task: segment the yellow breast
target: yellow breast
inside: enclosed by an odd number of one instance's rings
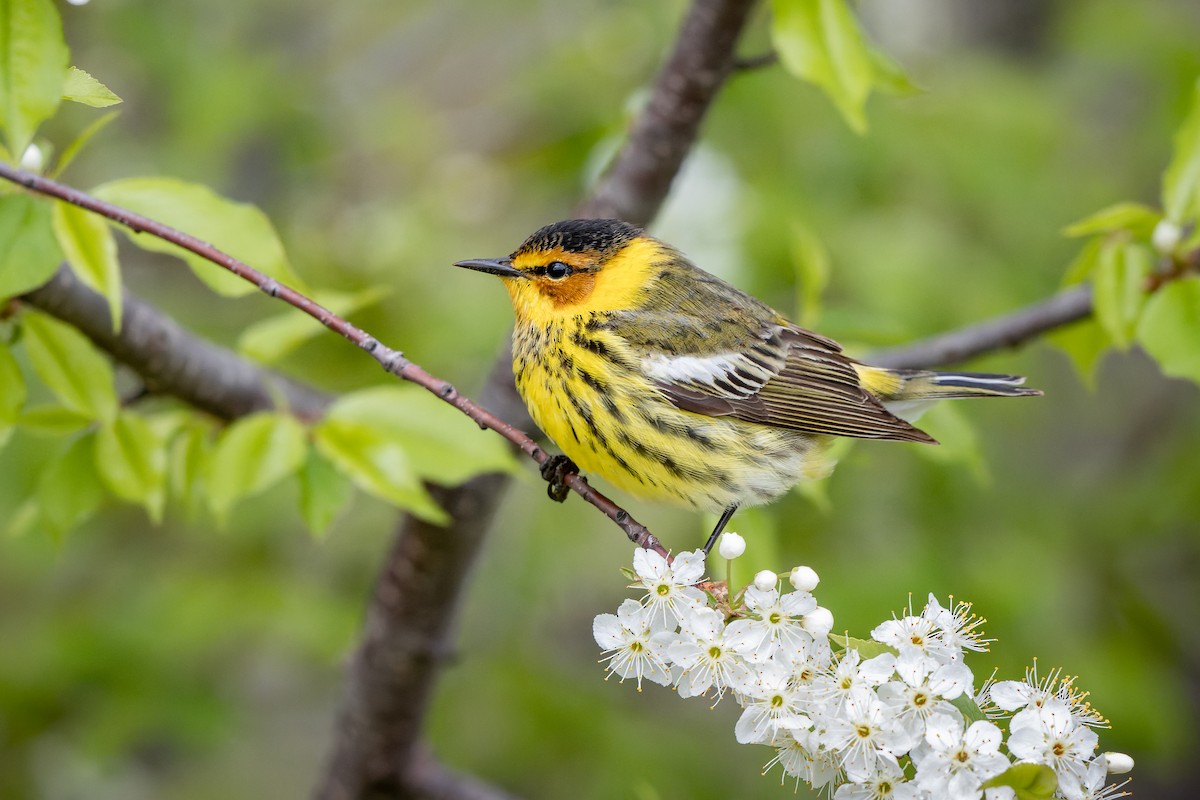
[[[620,337],[602,326],[603,315],[574,315],[542,326],[518,324],[514,332],[514,372],[518,388],[536,424],[586,473],[593,474],[634,495],[717,512],[730,505],[755,505],[771,501],[802,479],[825,473],[825,439],[727,417],[711,417],[682,410],[663,397],[642,372],[639,360]]]

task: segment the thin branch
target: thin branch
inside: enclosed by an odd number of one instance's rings
[[[757,56],[746,57],[737,59],[734,64],[734,70],[738,72],[753,71],[775,65],[779,60],[778,52],[773,51],[769,51]]]
[[[874,365],[892,368],[925,368],[956,363],[997,350],[1019,346],[1052,330],[1087,318],[1093,313],[1090,286],[1080,285],[1060,292],[1046,299],[993,319],[927,338],[904,346],[877,351],[866,359]]]
[[[440,643],[427,652],[444,653],[451,639],[453,613],[466,585],[466,578],[509,479],[499,476],[484,476],[436,496],[453,518],[447,530],[437,530],[412,519],[406,520],[374,592],[363,635],[348,672],[345,696],[338,713],[331,757],[316,796],[322,800],[349,800],[371,796],[411,796],[420,790],[406,782],[405,769],[419,757],[418,738],[440,665],[429,660],[415,669],[403,646],[415,636]],[[578,216],[615,216],[644,225],[655,216],[699,128],[701,118],[731,67],[736,43],[752,2],[745,0],[696,0],[687,14],[673,52],[652,88],[650,100],[633,126],[631,135],[588,201],[577,210]],[[510,351],[497,360],[479,399],[511,421],[525,412],[503,413],[505,407],[521,407],[512,379]],[[424,597],[425,582],[405,583],[404,576],[429,572],[440,592]],[[409,619],[413,608],[431,616],[424,625]],[[706,75],[698,81],[687,64],[694,58]],[[445,559],[437,558],[448,547],[453,549]]]
[[[533,438],[458,392],[450,383],[434,376],[376,338],[302,294],[198,238],[50,179],[0,163],[0,176],[41,194],[73,204],[114,221],[138,233],[146,233],[184,248],[248,281],[269,296],[277,298],[300,310],[370,354],[387,372],[418,385],[455,407],[482,427],[494,430],[539,464],[550,457]],[[665,555],[666,551],[647,529],[577,474],[568,474],[562,479],[565,484],[615,522],[635,544],[657,550]]]

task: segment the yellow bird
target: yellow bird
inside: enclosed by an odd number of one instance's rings
[[[509,292],[516,318],[513,336],[513,368],[518,389],[536,423],[575,465],[634,495],[722,514],[705,548],[710,548],[737,508],[772,502],[800,481],[826,476],[833,466],[826,453],[833,436],[937,443],[906,420],[940,398],[1041,395],[1018,376],[888,369],[869,366],[846,356],[836,341],[796,326],[772,308],[698,267],[672,247],[617,219],[559,221],[534,232],[509,258],[461,260],[454,265],[499,276]]]

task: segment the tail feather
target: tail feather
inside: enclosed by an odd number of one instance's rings
[[[893,370],[871,367],[857,367],[865,387],[879,398],[890,412],[911,423],[934,402],[943,399],[995,396],[1002,397],[1039,396],[1043,394],[1041,390],[1024,387],[1025,377],[1015,375],[966,372],[937,372],[922,370]]]
[[[1040,390],[1024,387],[1025,377],[1016,375],[963,372],[930,372],[912,371],[907,374],[901,393],[913,398],[928,397],[939,398],[989,396],[1039,396],[1044,393]]]

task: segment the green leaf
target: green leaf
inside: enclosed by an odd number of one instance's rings
[[[444,485],[456,485],[480,473],[517,470],[516,461],[504,440],[490,431],[483,431],[458,410],[423,389],[392,385],[383,385],[345,395],[337,400],[329,410],[325,419],[366,425],[402,448],[407,454],[414,471],[422,479]]]
[[[797,223],[792,228],[791,247],[792,261],[796,275],[800,293],[797,305],[798,318],[801,324],[811,328],[817,323],[822,309],[822,295],[828,283],[830,272],[830,258],[828,252],[818,237],[807,226]]]
[[[1164,374],[1200,383],[1200,278],[1189,277],[1173,281],[1163,286],[1148,299],[1137,330],[1137,341],[1158,363]]]
[[[0,344],[0,449],[6,444],[17,421],[26,399],[27,391],[24,377],[14,356],[8,346]]]
[[[441,524],[449,523],[449,516],[440,509],[424,489],[403,447],[392,437],[370,424],[369,420],[357,420],[334,414],[330,414],[313,429],[314,441],[320,452],[360,488],[411,512],[422,519]]]
[[[869,53],[871,57],[874,76],[874,87],[898,96],[913,96],[921,94],[924,90],[913,82],[898,64],[886,54],[874,48],[870,48]]]
[[[977,721],[986,720],[986,716],[973,699],[968,693],[963,693],[953,700],[949,701],[961,712],[966,721],[967,726]]]
[[[26,311],[23,317],[24,343],[35,372],[67,408],[93,420],[110,421],[116,417],[118,405],[114,387],[112,367],[106,358],[97,351],[90,341],[75,329],[41,313]]]
[[[321,537],[327,532],[335,517],[350,498],[351,486],[349,480],[336,469],[333,464],[313,448],[309,452],[303,468],[300,473],[300,499],[302,514],[309,529],[316,537]]]
[[[1053,770],[1044,764],[1020,763],[1013,765],[1000,774],[981,784],[982,789],[1008,786],[1014,790],[1017,800],[1052,800],[1057,786],[1057,778]]]
[[[1062,232],[1067,237],[1077,237],[1119,231],[1129,231],[1135,238],[1148,239],[1162,216],[1159,211],[1143,204],[1130,202],[1123,202],[1109,206],[1065,227]]]
[[[1153,265],[1153,258],[1145,246],[1118,239],[1109,239],[1102,249],[1097,267],[1092,277],[1093,287],[1093,305],[1096,318],[1118,348],[1127,349],[1131,344],[1141,310],[1146,300],[1145,285]]]
[[[51,178],[56,178],[64,172],[78,154],[92,138],[118,116],[118,112],[113,111],[99,117],[90,124],[70,143],[59,158],[54,168],[48,173]]]
[[[121,98],[87,72],[71,65],[68,70],[62,89],[62,99],[79,103],[90,107],[101,108],[111,106],[122,102]]]
[[[264,319],[247,327],[239,338],[237,347],[240,352],[261,363],[274,363],[288,354],[310,339],[324,332],[324,326],[308,315],[294,308],[290,308],[281,314]],[[375,304],[391,293],[389,288],[383,287],[374,287],[356,293],[317,291],[311,295],[312,299],[340,316],[345,317],[361,308]]]
[[[93,213],[65,202],[58,202],[53,205],[52,220],[55,236],[68,262],[82,282],[105,297],[109,306],[114,333],[120,330],[122,309],[122,286],[115,239],[110,228],[104,219]]]
[[[8,519],[1,523],[4,537],[16,539],[27,534],[36,527],[40,515],[37,501],[33,498],[28,498],[18,506],[15,512],[10,515]]]
[[[826,92],[854,131],[861,134],[866,131],[865,103],[875,78],[876,64],[860,28],[845,0],[771,0],[773,19],[771,27],[772,40],[785,68],[798,77],[813,83]],[[889,77],[884,84],[895,85],[894,78]]]
[[[844,635],[830,634],[829,639],[844,650],[857,650],[862,660],[866,660],[884,654],[897,654],[896,650],[888,645],[872,640],[866,640]]]
[[[131,211],[142,214],[211,244],[265,274],[298,289],[304,288],[288,262],[281,242],[269,219],[256,207],[222,198],[207,187],[167,178],[148,177],[118,180],[96,187],[92,193],[99,198]],[[182,258],[205,283],[216,292],[231,297],[243,296],[256,290],[252,284],[199,256],[153,236],[129,233],[132,242],[143,249],[170,254]]]
[[[198,419],[192,419],[186,423],[171,442],[168,457],[168,482],[171,493],[192,520],[198,516],[209,463],[213,451],[211,425]]]
[[[1089,388],[1095,389],[1096,367],[1102,356],[1108,349],[1112,340],[1094,318],[1079,322],[1051,332],[1047,336],[1048,341],[1059,348],[1069,357],[1081,379]]]
[[[106,486],[119,498],[142,505],[153,522],[161,522],[166,498],[166,456],[165,443],[144,418],[132,412],[122,411],[117,417],[97,431],[94,452],[94,466]]]
[[[90,414],[85,414],[59,405],[44,405],[27,409],[19,416],[17,423],[22,429],[34,433],[52,436],[57,438],[76,432],[93,424],[95,420]]]
[[[0,426],[15,423],[24,405],[27,395],[27,388],[24,378],[17,361],[10,348],[6,345],[0,344]]]
[[[50,205],[25,195],[0,196],[0,299],[21,295],[46,283],[58,268],[62,258],[52,230]]]
[[[1200,80],[1193,89],[1192,105],[1188,115],[1177,130],[1174,139],[1173,157],[1164,174],[1163,183],[1163,205],[1167,218],[1180,225],[1200,216]]]
[[[10,151],[17,157],[24,152],[40,123],[52,116],[59,105],[64,78],[69,62],[69,53],[63,38],[61,21],[52,0],[0,0],[0,127],[6,131]]]
[[[36,496],[42,518],[56,538],[60,538],[91,516],[99,506],[104,496],[104,490],[99,480],[94,458],[96,433],[88,433],[77,438],[44,469],[38,483]]]
[[[1062,282],[1063,287],[1079,284],[1091,277],[1099,263],[1101,254],[1105,243],[1105,237],[1096,236],[1089,239],[1083,246],[1076,256],[1068,266]]]
[[[217,519],[224,523],[231,508],[238,500],[264,491],[296,471],[304,462],[306,447],[305,427],[290,415],[274,412],[261,412],[241,418],[228,427],[218,441],[210,459],[207,477],[209,505]]]

